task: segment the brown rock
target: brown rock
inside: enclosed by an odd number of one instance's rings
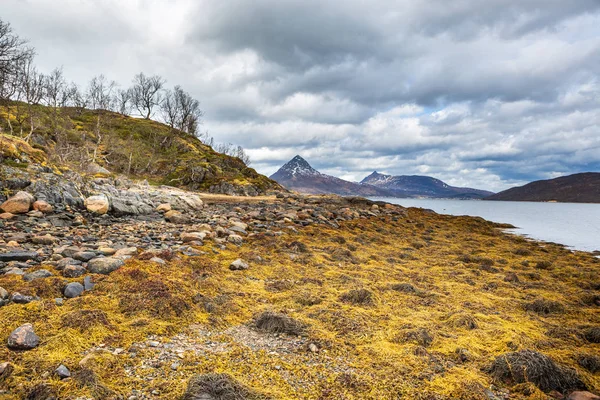
[[[165,219],[169,222],[178,224],[182,224],[188,222],[188,218],[186,216],[179,212],[174,210],[172,210],[165,213]]]
[[[195,241],[201,241],[206,237],[206,233],[204,232],[182,232],[180,236],[181,240],[185,243],[187,243]]]
[[[100,194],[102,195],[97,195],[86,198],[84,204],[87,210],[93,213],[102,215],[107,213],[109,209],[109,201],[105,194]]]
[[[20,191],[15,195],[4,202],[0,207],[5,213],[18,214],[22,214],[27,213],[30,209],[34,199],[32,195],[26,192]]]
[[[8,220],[16,217],[17,216],[11,213],[0,213],[0,219],[4,220]]]
[[[32,243],[36,244],[49,245],[53,244],[58,241],[58,239],[48,234],[47,234],[43,236],[37,236],[32,238]]]
[[[28,323],[21,326],[14,330],[9,336],[7,344],[10,349],[17,350],[27,350],[35,348],[39,345],[40,339],[35,333],[32,325]]]
[[[33,203],[33,209],[39,211],[43,213],[50,213],[54,211],[53,206],[48,203],[42,200],[38,200]]]
[[[168,203],[164,203],[157,206],[156,211],[165,213],[171,211],[172,209],[171,205]]]

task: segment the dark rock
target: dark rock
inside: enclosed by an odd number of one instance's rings
[[[69,369],[65,366],[62,363],[55,371],[58,376],[62,379],[68,378],[71,377],[71,373]]]
[[[84,291],[84,287],[81,283],[75,282],[71,282],[65,287],[64,292],[64,296],[67,298],[72,298],[80,296],[83,292]]]
[[[11,301],[17,304],[27,304],[37,299],[32,296],[28,296],[22,294],[18,292],[14,292],[12,296],[11,297]]]
[[[33,280],[36,279],[40,279],[49,277],[54,275],[49,271],[44,269],[40,269],[27,274],[23,275],[23,279],[28,282]]]
[[[97,255],[95,252],[91,251],[81,251],[74,253],[72,256],[73,259],[80,261],[86,262],[96,257]]]
[[[28,323],[21,326],[14,330],[10,335],[8,339],[7,344],[10,349],[17,350],[27,350],[35,348],[39,345],[40,339],[35,333],[32,325]]]
[[[77,260],[74,259],[70,257],[66,257],[58,261],[56,265],[58,269],[63,269],[70,265],[81,265],[82,263],[81,261]]]
[[[0,262],[20,261],[37,260],[39,259],[39,253],[32,251],[11,251],[13,252],[3,253],[0,254]]]
[[[83,266],[79,265],[67,265],[64,269],[62,273],[62,275],[68,278],[76,278],[81,276],[85,274],[86,270]]]

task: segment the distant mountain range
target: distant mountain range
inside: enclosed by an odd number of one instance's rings
[[[345,195],[400,197],[459,198],[463,199],[482,198],[494,193],[476,189],[453,187],[440,180],[426,176],[394,176],[381,174],[374,172],[359,183],[351,182],[322,173],[311,167],[309,163],[298,155],[283,166],[274,174],[269,177],[289,189],[304,193],[315,194],[324,194],[329,193]]]
[[[550,201],[565,202],[588,203],[600,203],[600,173],[588,172],[570,175],[548,180],[535,181],[520,187],[511,188],[488,197],[485,200],[526,201],[546,202]]]
[[[398,197],[420,197],[443,198],[478,199],[494,194],[488,191],[476,189],[451,186],[438,179],[427,176],[409,175],[394,176],[382,174],[375,171],[360,182],[363,184],[367,184],[393,192]]]

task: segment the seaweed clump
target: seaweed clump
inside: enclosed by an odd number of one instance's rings
[[[265,311],[255,318],[254,325],[258,330],[265,332],[276,334],[282,333],[290,335],[294,335],[298,336],[303,334],[307,327],[301,322],[289,317],[284,314],[269,311]]]
[[[247,400],[262,399],[266,398],[253,391],[246,388],[226,374],[220,374],[210,373],[195,376],[191,378],[184,394],[181,400]]]

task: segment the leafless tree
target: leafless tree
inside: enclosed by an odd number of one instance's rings
[[[196,135],[204,113],[200,108],[200,102],[192,97],[179,86],[175,86],[174,93],[175,100],[179,115],[177,123],[177,128],[192,135]]]
[[[33,56],[30,56],[21,62],[18,70],[18,74],[17,78],[19,83],[18,89],[22,97],[22,100],[26,103],[30,128],[29,134],[25,137],[25,141],[29,141],[35,130],[37,117],[37,108],[44,95],[46,77],[36,69],[33,63]]]
[[[177,103],[177,99],[173,91],[167,90],[163,93],[162,100],[160,106],[161,115],[166,124],[170,126],[171,128],[175,128],[179,123],[180,114],[179,109]]]
[[[124,89],[119,89],[116,94],[115,99],[115,104],[116,110],[120,113],[124,115],[129,115],[131,112],[131,105],[132,95],[130,89],[122,90]]]
[[[138,73],[133,80],[133,85],[131,89],[132,99],[132,103],[141,116],[148,120],[152,115],[154,107],[158,106],[161,101],[161,90],[165,83],[164,79],[157,75],[148,77],[142,73]]]
[[[110,109],[113,101],[113,93],[117,85],[115,81],[108,81],[104,75],[93,77],[88,86],[87,95],[89,106],[96,111],[96,126],[95,130],[96,144],[91,158],[91,162],[95,162],[97,158],[99,149],[103,138],[102,130],[101,128],[103,111]]]
[[[76,108],[80,115],[88,105],[88,99],[86,95],[81,91],[77,84],[71,83],[68,89],[68,98],[66,99],[69,104]]]
[[[9,23],[6,23],[0,19],[0,87],[4,86],[7,81],[13,79],[17,73],[20,64],[27,59],[33,57],[33,50],[25,45],[27,42],[15,34],[13,32]]]
[[[51,108],[50,113],[55,138],[58,133],[59,127],[59,122],[61,110],[60,111],[61,104],[68,92],[68,87],[63,75],[62,67],[53,70],[46,78],[44,84],[43,99],[46,104]]]
[[[208,131],[204,131],[206,132],[199,133],[197,136],[200,141],[206,145],[212,147],[214,147],[215,144],[214,139],[209,133]]]

